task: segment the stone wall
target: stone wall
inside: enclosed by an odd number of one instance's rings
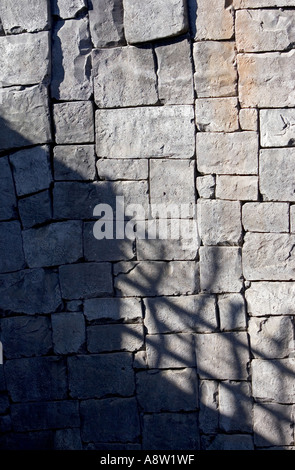
[[[295,261],[294,161],[295,84],[295,3],[291,0],[147,0],[18,0],[0,0],[0,198],[0,296],[2,357],[0,367],[0,449],[145,450],[213,450],[294,449],[295,360],[294,331]],[[197,215],[198,232],[188,244],[185,237],[163,240],[135,236],[98,240],[94,237],[95,206],[101,203],[116,208],[117,195],[148,210],[151,204],[185,204],[189,207],[188,222]]]

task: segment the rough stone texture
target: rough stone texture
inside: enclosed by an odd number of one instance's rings
[[[50,221],[52,214],[51,199],[49,191],[42,191],[42,192],[23,198],[18,201],[18,209],[23,228],[26,229],[30,228],[36,225],[44,223]]]
[[[94,141],[93,104],[89,101],[78,101],[76,102],[69,102],[54,104],[54,108],[53,110],[56,135],[56,144],[81,143],[90,143]]]
[[[291,282],[252,282],[250,288],[246,290],[246,297],[249,315],[257,316],[282,315],[290,315],[294,314],[294,306],[292,300],[295,289],[295,284]]]
[[[138,350],[143,347],[144,341],[143,326],[130,324],[131,325],[123,325],[119,324],[117,325],[101,325],[91,326],[87,328],[87,348],[90,353],[98,353],[116,351],[122,351],[133,352]]]
[[[80,299],[107,295],[113,293],[111,271],[111,267],[110,263],[81,263],[77,264],[62,266],[59,269],[60,280],[62,296],[67,299]]]
[[[184,0],[149,0],[144,4],[139,0],[123,0],[124,10],[124,26],[126,39],[130,43],[138,43],[151,41],[157,39],[180,35],[188,30],[188,19],[186,13],[186,5]]]
[[[88,0],[89,8],[89,16],[91,37],[95,48],[100,47],[113,46],[125,43],[124,35],[123,16],[123,0]]]
[[[199,393],[200,410],[199,412],[200,430],[204,433],[208,434],[218,432],[218,382],[213,380],[200,380]]]
[[[220,97],[235,96],[237,87],[237,74],[235,65],[236,59],[234,42],[210,41],[203,41],[194,44],[193,53],[195,64],[198,64],[194,76],[195,87],[198,91],[198,98],[209,97]]]
[[[84,225],[83,236],[84,254],[86,261],[115,261],[130,260],[134,259],[135,254],[134,245],[134,237],[131,239],[119,240],[115,239],[111,240],[107,239],[97,240],[94,236],[94,222],[86,222]]]
[[[70,313],[59,313],[51,315],[52,329],[52,337],[54,349],[54,354],[65,354],[78,353],[82,348],[86,340],[85,328],[85,324],[83,314],[79,313]]]
[[[8,157],[4,157],[0,159],[0,220],[7,220],[14,217],[16,213],[16,204],[17,204],[14,186],[14,183]]]
[[[119,180],[132,180],[136,181],[146,179],[148,179],[148,160],[116,159],[109,159],[99,159],[96,165],[98,174],[101,179],[114,181]]]
[[[295,94],[293,86],[295,75],[294,69],[295,59],[294,50],[284,53],[274,52],[259,54],[238,54],[237,58],[239,79],[239,94],[242,107],[267,107],[271,108],[278,107],[292,107],[295,103]]]
[[[260,182],[260,191],[263,196],[263,199],[267,201],[295,201],[294,184],[292,176],[294,169],[295,162],[294,158],[295,154],[295,149],[289,149],[284,148],[280,149],[269,149],[261,150],[259,159],[260,165],[259,164]],[[280,170],[274,172],[274,168]]]
[[[91,41],[88,28],[88,22],[87,18],[64,21],[58,21],[55,26],[52,37],[52,72],[51,91],[52,97],[58,100],[88,100],[92,93],[91,68]]]
[[[200,282],[202,291],[213,293],[234,292],[239,292],[242,287],[242,275],[241,256],[239,248],[235,247],[204,246],[200,248]]]
[[[291,318],[287,316],[281,316],[277,317],[273,316],[269,318],[265,317],[252,317],[250,320],[248,329],[251,340],[251,345],[252,353],[255,358],[268,359],[275,359],[288,357],[290,350],[290,346],[293,341],[293,322]]]
[[[256,174],[258,169],[258,143],[257,134],[253,132],[229,133],[205,133],[197,133],[197,160],[198,170],[203,173],[230,174],[235,175]]]
[[[54,147],[54,179],[58,181],[71,180],[94,180],[96,176],[95,162],[96,163],[94,148],[93,145],[63,145]]]
[[[149,368],[153,369],[157,368],[158,369],[195,367],[194,340],[194,336],[191,334],[182,333],[177,334],[173,334],[146,335],[146,341],[147,361]]]
[[[252,108],[241,108],[239,112],[239,121],[241,129],[245,131],[257,131],[258,125],[258,113],[256,109]]]
[[[225,381],[220,383],[219,388],[220,423],[221,429],[226,432],[252,432],[252,404],[250,383],[246,382],[237,382]]]
[[[97,110],[96,115],[96,151],[98,157],[119,158],[165,157],[168,156],[175,158],[191,158],[194,153],[194,146],[193,142],[194,136],[194,115],[192,106],[186,105],[184,106],[150,107],[134,108],[114,110]],[[148,134],[146,131],[147,124],[149,128]]]
[[[197,177],[196,184],[197,189],[199,197],[202,198],[209,199],[213,199],[215,194],[215,187],[216,179],[214,175],[204,175],[206,176],[201,176]]]
[[[295,118],[295,114],[293,109],[269,109],[267,110],[260,110],[260,123],[261,143],[262,147],[270,147],[293,146],[295,145],[295,136],[294,132]]]
[[[214,2],[214,8],[209,8],[210,14],[208,11],[208,3],[204,0],[198,0],[197,7],[197,11],[195,25],[196,31],[195,36],[195,40],[201,41],[202,40],[222,40],[231,39],[234,33],[233,14],[229,6],[226,6],[225,0],[218,0]]]
[[[218,297],[218,303],[220,322],[220,327],[221,331],[225,331],[246,329],[246,311],[244,298],[241,294],[235,293],[237,294],[223,294]]]
[[[267,404],[263,405],[256,404],[254,407],[254,440],[256,445],[261,447],[267,445],[265,446],[273,445],[277,446],[290,445],[293,443],[293,436],[292,429],[290,425],[292,421],[292,406],[287,406],[280,404]]]
[[[197,128],[199,131],[212,132],[233,132],[239,130],[238,109],[238,104],[237,99],[233,97],[227,98],[201,98],[196,100],[196,109],[195,107]]]
[[[2,86],[23,85],[33,85],[48,80],[50,71],[50,36],[48,32],[41,32],[34,34],[28,34],[5,36],[0,37],[0,82],[2,82]],[[26,64],[30,64],[29,68]]]
[[[32,32],[41,31],[49,28],[50,24],[49,9],[49,5],[47,0],[36,0],[33,4],[28,0],[19,0],[17,3],[11,4],[10,0],[2,0],[0,7],[0,16],[4,31],[8,34],[12,34],[26,32]]]
[[[2,273],[16,271],[21,269],[25,267],[23,248],[22,244],[21,227],[18,221],[12,221],[8,222],[1,222],[0,227],[0,272]]]
[[[233,4],[235,9],[244,8],[249,8],[280,7],[284,7],[293,6],[293,0],[233,0]]]
[[[295,386],[294,381],[294,375],[295,361],[293,357],[288,359],[272,360],[254,359],[252,362],[252,369],[253,377],[252,381],[253,391],[253,396],[257,399],[264,401],[273,401],[284,404],[294,403]]]
[[[94,83],[94,96],[95,102],[99,108],[110,108],[132,106],[152,105],[157,103],[158,99],[156,84],[156,77],[153,53],[152,48],[143,48],[130,46],[128,47],[120,47],[109,49],[95,49],[92,56],[93,65]]]
[[[216,197],[222,199],[234,200],[243,201],[258,201],[258,178],[255,176],[233,176],[221,175],[216,177]]]
[[[86,0],[53,0],[52,3],[52,11],[53,15],[57,15],[61,18],[67,19],[75,17],[86,5]]]
[[[84,305],[84,312],[85,316],[88,321],[98,320],[111,321],[133,321],[138,320],[142,318],[142,313],[140,300],[135,298],[101,298],[99,299],[91,299],[85,300]]]
[[[197,216],[199,233],[204,245],[235,245],[239,244],[242,234],[242,228],[240,218],[241,210],[239,202],[234,201],[212,200],[207,200],[203,199],[198,202],[197,209]]]
[[[260,203],[247,203],[242,206],[242,220],[243,226],[246,231],[259,232],[289,232],[289,205],[285,203]]]

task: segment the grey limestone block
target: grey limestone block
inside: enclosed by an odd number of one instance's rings
[[[200,431],[206,434],[218,432],[218,423],[219,417],[218,408],[219,404],[218,395],[218,382],[214,380],[200,380],[199,391],[199,415]]]
[[[258,201],[258,177],[253,175],[250,176],[246,175],[217,175],[216,182],[216,196],[217,198],[235,201]]]
[[[76,264],[72,264],[61,266],[59,269],[60,282],[62,295],[65,299],[70,300],[85,299],[89,298],[109,295],[113,295],[113,285],[111,269],[111,263],[78,263]]]
[[[134,298],[95,298],[93,299],[88,299],[84,301],[84,315],[89,322],[97,320],[104,321],[122,321],[126,322],[131,321],[139,321],[142,317],[142,309],[140,299]]]
[[[293,298],[295,291],[295,283],[291,282],[266,282],[251,282],[250,286],[245,293],[247,302],[248,312],[250,316],[258,316],[256,317],[275,315],[293,315],[294,311]]]
[[[295,118],[294,109],[286,109],[282,108],[280,109],[266,109],[260,110],[260,123],[261,143],[262,147],[273,147],[294,146],[295,144],[294,128]]]
[[[290,404],[294,403],[294,397],[295,391],[294,382],[295,358],[286,358],[284,359],[271,360],[259,359],[254,359],[251,364],[252,370],[252,385],[253,389],[252,392],[255,399],[270,402],[270,401],[283,404]]]
[[[88,3],[91,38],[95,48],[103,47],[114,46],[126,43],[124,36],[123,11],[123,0],[90,0]]]
[[[73,180],[94,180],[96,176],[95,160],[96,162],[94,147],[93,145],[59,145],[54,148],[54,178],[56,181]]]
[[[238,108],[238,100],[234,97],[227,97],[223,98],[198,98],[195,103],[196,123],[198,131],[213,132],[234,132],[239,129]]]
[[[35,32],[49,29],[50,25],[50,17],[49,4],[48,0],[36,0],[33,4],[28,0],[20,0],[12,4],[9,0],[2,0],[0,7],[0,16],[4,31],[8,34],[16,34],[26,32]]]
[[[75,144],[82,143],[90,143],[94,142],[94,127],[93,104],[89,101],[71,101],[73,102],[55,103],[53,109],[56,137],[56,144],[67,144],[71,143]]]
[[[289,424],[292,422],[293,408],[294,407],[277,403],[268,403],[266,404],[255,404],[253,416],[254,438],[255,445],[259,447],[272,445],[275,446],[288,446],[293,444],[293,437],[292,428]]]
[[[232,294],[222,294],[218,296],[218,302],[220,323],[220,327],[221,331],[240,330],[246,329],[246,312],[245,301],[243,295],[238,293],[234,293]]]
[[[87,3],[86,0],[53,0],[52,3],[51,8],[52,14],[61,17],[59,18],[68,19],[73,18],[80,12],[85,8]]]
[[[275,149],[265,149],[261,150],[259,159],[260,191],[265,201],[288,201],[292,202],[295,201],[294,184],[292,177],[294,169],[294,161],[295,149],[291,148],[277,148]],[[274,171],[274,168],[279,169],[279,171]]]
[[[228,5],[222,0],[218,0],[213,3],[209,3],[205,0],[198,0],[197,7],[197,14],[191,16],[191,28],[193,33],[195,34],[194,39],[199,41],[204,40],[222,40],[231,39],[234,33],[234,26],[233,13],[229,5]],[[194,5],[195,0],[189,0],[189,4]],[[191,11],[193,10],[191,6]]]
[[[110,324],[108,325],[96,325],[87,327],[87,348],[90,353],[96,353],[120,351],[135,352],[144,346],[144,332],[142,324]]]
[[[278,359],[288,357],[293,350],[293,321],[291,317],[287,316],[272,316],[270,317],[251,317],[248,328],[251,343],[252,353],[255,358],[268,359]]]
[[[261,202],[257,203],[245,203],[242,208],[242,221],[245,231],[262,232],[279,232],[281,233],[289,231],[289,206],[287,203],[273,202],[265,203]]]
[[[137,181],[139,180],[148,179],[148,159],[133,160],[135,159],[110,159],[106,158],[104,159],[99,159],[96,165],[99,178],[103,180],[108,180],[112,181],[121,180],[133,180]]]
[[[12,173],[8,157],[4,157],[0,159],[0,220],[7,220],[15,217],[16,213],[16,208],[17,204],[15,192],[14,182],[12,177]]]
[[[220,428],[225,432],[252,432],[252,418],[253,400],[251,397],[251,387],[249,382],[245,381],[238,382],[230,381],[224,381],[219,383],[219,412]]]
[[[54,350],[55,354],[66,354],[79,353],[86,340],[85,326],[85,322],[83,314],[74,312],[72,313],[68,312],[66,313],[56,313],[51,316],[52,328],[52,337]]]
[[[41,192],[19,199],[18,204],[18,208],[22,225],[24,229],[29,229],[36,225],[46,223],[44,222],[49,222],[52,216],[52,207],[50,191],[46,190]]]
[[[185,368],[191,368],[196,366],[195,360],[194,341],[194,335],[189,333],[173,333],[169,334],[162,334],[146,335],[146,342],[147,362],[149,369],[162,369]]]
[[[12,221],[8,222],[1,222],[0,227],[0,273],[6,273],[19,270],[24,268],[25,264],[23,248],[21,230],[20,223],[17,221]]]

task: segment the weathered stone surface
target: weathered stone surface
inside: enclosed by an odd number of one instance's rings
[[[269,109],[267,110],[260,110],[260,123],[261,143],[262,147],[272,147],[295,146],[295,134],[294,130],[295,120],[295,114],[294,109]]]
[[[173,334],[166,334],[146,335],[146,343],[147,361],[149,368],[153,369],[156,368],[160,369],[175,368],[190,368],[196,366],[195,362],[194,339],[193,334],[185,333],[177,333]]]
[[[291,445],[293,442],[293,436],[291,424],[293,415],[292,406],[288,406],[276,403],[274,404],[255,404],[254,407],[253,421],[254,427],[254,441],[257,446],[268,446],[273,445],[277,446],[286,445]]]
[[[196,352],[198,373],[201,378],[228,380],[242,380],[246,379],[248,374],[247,369],[248,363],[250,359],[247,336],[246,332],[230,332],[226,333],[214,333],[206,335],[196,334]]]
[[[222,199],[246,201],[258,201],[258,177],[254,176],[233,176],[221,175],[217,176],[216,183],[216,197]]]
[[[98,320],[117,321],[125,321],[138,320],[142,318],[142,311],[141,306],[140,299],[132,298],[100,298],[96,299],[89,299],[84,301],[84,313],[88,321]]]
[[[35,85],[27,88],[15,87],[0,89],[1,114],[0,139],[0,150],[9,149],[16,147],[25,147],[34,144],[43,144],[51,141],[50,119],[48,103],[48,96],[46,88],[42,85]]]
[[[271,108],[295,105],[295,93],[293,85],[295,77],[295,52],[292,50],[286,53],[274,52],[258,54],[238,54],[237,58],[239,78],[239,94],[242,107],[267,107]]]
[[[86,5],[86,0],[53,0],[52,3],[51,10],[52,8],[52,14],[64,19],[74,18]]]
[[[295,15],[294,11],[271,10],[242,10],[237,12],[235,25],[236,31],[236,38],[237,48],[239,52],[252,52],[275,51],[286,50],[294,43],[295,37],[294,29],[295,21]]]
[[[242,277],[241,254],[239,248],[234,247],[205,246],[207,247],[200,247],[200,282],[202,291],[214,293],[233,292],[239,292],[242,287]]]
[[[132,368],[132,355],[129,353],[122,352],[110,354],[73,356],[68,358],[69,376],[69,387],[71,397],[83,399],[96,398],[102,398],[108,395],[131,396],[134,392],[134,376]]]
[[[49,146],[38,146],[28,149],[20,150],[9,157],[12,167],[16,190],[18,196],[23,196],[32,193],[48,189],[52,180],[50,164]]]
[[[230,174],[232,175],[257,174],[258,168],[258,135],[254,132],[226,133],[209,133],[203,132],[197,134],[197,159],[198,171],[205,173]]]
[[[140,436],[140,426],[136,399],[132,398],[123,399],[119,398],[113,398],[102,400],[89,400],[81,402],[82,432],[82,438],[84,442],[91,442],[95,441],[102,442],[134,442]]]
[[[294,403],[295,393],[294,372],[295,374],[295,361],[294,357],[289,359],[271,360],[254,359],[252,362],[252,391],[255,398],[264,401],[273,401],[288,404]]]
[[[255,316],[282,315],[294,315],[294,304],[292,300],[295,292],[295,283],[289,282],[252,282],[250,288],[245,292],[248,309],[248,314]]]
[[[0,159],[0,220],[6,220],[12,218],[16,215],[16,200],[15,189],[11,169],[9,163],[8,157],[4,157]]]
[[[14,34],[24,32],[34,32],[49,29],[50,24],[49,7],[49,2],[46,0],[36,0],[33,4],[28,0],[20,0],[16,3],[11,4],[10,0],[2,0],[0,7],[0,16],[2,24],[6,34]]]
[[[221,331],[237,330],[246,329],[246,316],[245,303],[244,299],[242,295],[238,293],[232,294],[223,294],[218,297],[218,302],[220,322],[220,327]]]
[[[239,130],[238,109],[238,103],[237,98],[231,97],[226,98],[200,98],[196,100],[195,110],[196,116],[196,123],[198,131],[213,132],[233,132]]]
[[[48,79],[50,71],[49,67],[50,51],[49,45],[50,41],[50,37],[48,32],[41,32],[34,34],[28,34],[5,36],[0,37],[0,80],[2,86],[21,85],[30,85],[37,84]]]
[[[194,76],[195,87],[199,98],[208,97],[220,97],[235,96],[237,87],[237,73],[235,65],[236,60],[235,47],[235,42],[209,41],[202,41],[194,44],[193,55],[195,64],[198,64]]]
[[[130,43],[138,43],[151,41],[157,39],[175,36],[185,33],[188,29],[188,21],[185,0],[149,0],[143,4],[140,0],[123,0],[124,10],[124,26],[126,39]]]
[[[53,111],[56,135],[56,144],[77,143],[90,143],[94,141],[94,129],[93,106],[90,101],[78,101],[76,102],[70,102],[54,104]]]
[[[23,228],[26,229],[33,227],[35,225],[44,223],[49,221],[52,216],[51,199],[49,191],[42,191],[42,192],[23,198],[18,201],[18,208]]]
[[[295,201],[294,183],[293,174],[295,167],[295,149],[279,148],[281,149],[266,149],[260,151],[260,163],[259,167],[260,179],[260,191],[263,196],[263,199],[267,201]]]
[[[247,203],[242,206],[242,220],[245,231],[262,232],[289,232],[289,205],[286,203],[264,203],[260,202],[258,203]]]
[[[233,15],[230,7],[227,7],[223,0],[218,0],[214,3],[214,7],[208,4],[206,0],[198,0],[196,18],[192,19],[193,23],[193,27],[192,29],[195,34],[195,40],[201,41],[202,40],[222,40],[231,39],[234,33]]]
[[[219,402],[220,424],[221,429],[226,432],[234,432],[238,431],[243,432],[252,432],[252,409],[251,388],[249,382],[237,382],[225,381],[220,383],[219,388]]]
[[[218,398],[218,382],[213,380],[200,380],[199,393],[199,407],[200,405],[199,418],[200,428],[201,432],[208,434],[211,433],[216,433],[218,429],[218,405],[219,407]]]
[[[144,371],[138,373],[136,377],[138,399],[140,407],[146,412],[156,412],[169,411],[173,412],[180,411],[192,411],[196,409],[198,405],[198,379],[196,370],[187,368],[182,370],[166,370]]]
[[[125,44],[123,18],[123,4],[122,0],[89,0],[88,3],[91,38],[95,48],[102,47],[119,45],[120,44]]]
[[[16,313],[36,314],[39,313],[49,313],[53,312],[59,308],[61,304],[61,298],[57,274],[48,270],[38,269],[26,270],[0,276],[0,308],[5,311],[12,311]]]
[[[1,340],[5,348],[5,355],[7,359],[35,356],[45,355],[49,353],[52,347],[50,325],[50,321],[48,318],[39,316],[38,317],[18,316],[20,317],[4,318],[1,321]]]
[[[253,108],[241,108],[239,112],[239,121],[241,129],[245,131],[257,131],[258,125],[258,114],[257,109]]]
[[[108,295],[112,295],[113,291],[111,271],[111,263],[80,263],[76,264],[63,266],[59,268],[60,281],[62,296],[67,299],[83,299]]]
[[[158,67],[157,71],[158,79],[158,89],[160,101],[164,104],[193,104],[194,100],[193,79],[192,61],[190,44],[187,39],[170,44],[158,46],[155,47]]]
[[[62,145],[54,147],[54,180],[94,180],[96,176],[95,162],[96,162],[94,149],[93,145]]]
[[[88,18],[83,18],[64,21],[58,21],[55,25],[52,37],[52,74],[51,89],[52,97],[58,100],[88,100],[92,93],[91,70],[91,41],[88,28]]]
[[[119,158],[137,158],[156,157],[191,158],[194,154],[194,118],[193,107],[188,105],[181,106],[175,105],[176,106],[156,107],[146,107],[111,110],[98,110],[96,113],[96,136],[97,140],[96,149],[98,157]]]
[[[99,159],[96,165],[99,178],[105,180],[109,180],[113,181],[118,180],[134,180],[136,181],[146,179],[148,178],[148,160],[146,159],[137,160],[127,159],[109,159]]]
[[[270,317],[251,317],[248,327],[252,353],[255,358],[268,359],[275,359],[288,357],[290,353],[290,346],[293,340],[293,323],[291,318],[287,316],[283,316],[277,317],[274,316]]]
[[[55,354],[65,354],[78,353],[82,348],[86,340],[85,325],[84,317],[82,313],[68,313],[59,313],[51,315],[52,329],[52,333],[53,345]]]
[[[160,261],[143,261],[139,262],[121,262],[115,265],[114,269],[115,277],[114,283],[117,290],[124,296],[145,296],[166,295],[189,294],[195,294],[198,290],[198,263],[194,261],[172,261],[168,262]]]
[[[290,207],[290,229],[291,233],[295,233],[295,208],[292,204]]]
[[[25,267],[25,263],[23,250],[21,233],[21,229],[20,225],[18,221],[12,221],[10,222],[1,222],[0,227],[0,272],[2,273],[16,271]]]
[[[112,324],[110,325],[99,325],[89,326],[87,329],[87,348],[90,353],[96,353],[116,351],[122,351],[133,352],[138,350],[144,345],[144,335],[143,326],[140,324],[137,325],[133,324],[123,324],[125,325],[118,324],[116,325]]]
[[[233,0],[233,4],[235,9],[244,8],[257,8],[272,7],[276,7],[293,6],[293,0]]]
[[[144,322],[149,334],[180,332],[186,333],[195,331],[200,332],[209,332],[214,331],[217,327],[215,300],[213,296],[201,295],[196,296],[168,297],[149,298],[145,300],[145,318]]]
[[[64,264],[76,262],[83,256],[82,243],[82,222],[78,221],[69,221],[50,224],[36,229],[31,229],[23,231],[23,239],[25,256],[29,267],[34,268],[48,266],[56,266],[60,264]]]
[[[197,177],[196,181],[196,185],[199,197],[202,198],[209,199],[213,199],[215,195],[215,187],[216,179],[214,175],[204,175],[206,176],[201,176]]]
[[[94,96],[95,102],[99,108],[110,108],[131,106],[152,105],[157,103],[158,99],[156,84],[157,80],[155,70],[153,51],[151,47],[144,48],[129,46],[107,49],[98,49],[94,50],[92,56],[94,84]]]
[[[243,268],[245,278],[249,280],[278,280],[282,281],[295,279],[295,260],[293,250],[295,242],[295,235],[270,233],[265,234],[257,233],[247,233],[245,237],[245,241],[243,249]]]
[[[7,384],[7,388],[13,402],[43,401],[50,400],[59,400],[67,398],[67,386],[66,367],[63,359],[54,357],[35,357],[31,358],[13,359],[6,362],[5,367],[5,371]]]
[[[197,208],[197,217],[199,233],[204,245],[219,245],[226,244],[235,245],[239,244],[242,236],[241,213],[240,203],[235,201],[209,200],[202,199],[198,201]]]

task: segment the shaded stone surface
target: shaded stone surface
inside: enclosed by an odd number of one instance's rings
[[[91,0],[88,2],[89,6],[89,15],[91,38],[95,48],[102,47],[119,45],[125,43],[123,19],[123,0]]]
[[[50,24],[49,9],[49,4],[47,0],[37,0],[32,4],[27,0],[21,0],[16,3],[11,4],[10,0],[2,0],[0,8],[0,16],[2,24],[6,34],[10,34],[26,32],[35,32],[49,29]]]

